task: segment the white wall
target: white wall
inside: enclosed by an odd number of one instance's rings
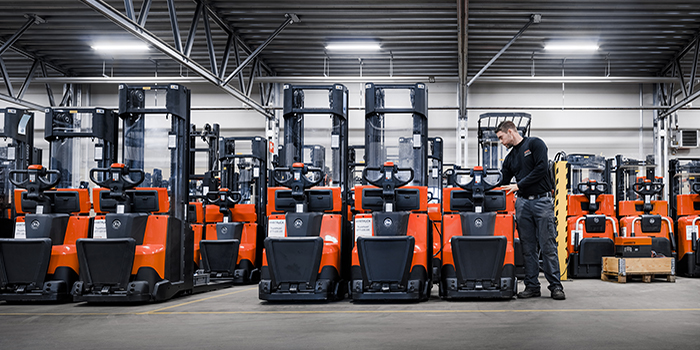
[[[477,164],[477,122],[480,114],[488,112],[526,112],[532,115],[532,135],[543,138],[549,147],[550,157],[562,150],[568,153],[593,153],[611,157],[619,153],[631,158],[640,158],[653,152],[652,111],[643,111],[641,119],[639,110],[547,110],[511,109],[507,107],[538,106],[640,106],[639,84],[566,84],[563,89],[561,84],[514,84],[498,83],[490,84],[477,82],[470,89],[467,104],[471,107],[505,107],[501,110],[469,110],[468,157],[470,167]],[[456,154],[457,98],[457,83],[428,83],[429,107],[456,107],[448,110],[430,110],[429,115],[429,136],[441,136],[445,141],[445,163],[454,163]],[[220,123],[223,136],[265,136],[265,117],[252,110],[236,110],[212,111],[192,110],[192,122],[200,127],[207,123]],[[221,107],[242,106],[241,102],[210,84],[187,84],[192,92],[192,107]],[[90,97],[83,96],[83,105],[116,107],[118,92],[116,85],[92,85]],[[363,144],[364,112],[360,110],[350,109],[350,144]],[[679,128],[700,128],[700,110],[681,110],[679,114]],[[364,83],[346,83],[350,96],[350,107],[364,107]],[[34,84],[23,99],[44,105],[49,105],[43,85]],[[45,149],[49,146],[43,139],[43,113],[36,113],[36,145]],[[643,90],[643,105],[652,106],[651,85],[644,85]],[[678,151],[678,156],[700,156],[700,149]],[[60,99],[61,86],[56,84],[52,87],[56,93],[56,100]],[[644,128],[641,138],[643,149],[640,155],[640,125]],[[14,105],[0,102],[0,108]],[[281,105],[280,99],[274,105]]]

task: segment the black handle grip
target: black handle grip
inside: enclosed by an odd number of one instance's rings
[[[607,183],[599,183],[594,181],[590,181],[585,183],[579,183],[577,186],[578,191],[586,196],[595,195],[597,196],[606,193],[609,187]]]
[[[396,165],[392,166],[390,178],[386,177],[387,166],[383,165],[380,167],[367,167],[363,169],[363,178],[369,183],[375,186],[380,187],[384,187],[385,184],[389,183],[393,183],[395,188],[402,187],[411,182],[414,177],[414,173],[413,169],[409,168],[398,168]],[[374,180],[370,179],[367,175],[368,171],[376,171],[381,173],[382,175],[378,180]],[[396,175],[400,172],[409,172],[409,180],[400,180]]]
[[[476,184],[477,176],[481,176],[480,182],[483,183],[483,190],[488,191],[496,187],[500,184],[502,178],[502,174],[496,169],[479,170],[477,169],[452,169],[452,177],[453,185],[461,188],[466,191],[471,192]],[[457,177],[460,175],[472,176],[472,180],[466,184],[462,184],[457,181]],[[486,177],[489,175],[498,175],[497,179],[494,183],[486,181]]]
[[[634,184],[632,188],[634,192],[638,194],[643,196],[648,195],[655,195],[661,193],[663,189],[664,184],[660,182],[639,182]]]
[[[236,191],[209,191],[205,197],[207,201],[211,204],[216,205],[220,207],[228,207],[232,204],[234,205],[240,202],[242,196],[240,192]]]
[[[692,192],[698,194],[700,194],[700,182],[696,182],[692,184]]]
[[[98,185],[102,187],[108,188],[115,183],[122,183],[124,189],[133,188],[142,183],[145,179],[145,172],[140,169],[130,169],[125,167],[123,168],[95,168],[91,169],[89,175],[91,180]],[[103,181],[98,181],[95,177],[96,172],[106,174]],[[140,178],[136,181],[132,180],[131,174],[140,174]],[[119,177],[117,181],[112,177],[112,173],[118,173]]]
[[[295,183],[301,182],[303,189],[307,189],[315,186],[319,184],[323,179],[323,170],[315,167],[310,167],[305,165],[302,167],[277,167],[273,169],[274,180],[280,185],[289,188],[293,188]],[[277,175],[277,174],[281,173],[288,173],[292,175],[286,180],[280,180]],[[313,181],[309,180],[309,178],[305,175],[309,173],[314,173],[318,174],[318,179]],[[299,179],[295,179],[294,176],[295,171],[299,171]]]
[[[30,175],[34,174],[36,177],[34,182],[39,183],[38,190],[43,191],[54,187],[60,182],[61,178],[61,173],[57,170],[48,170],[44,168],[40,170],[36,169],[18,170],[11,170],[9,173],[9,181],[15,186],[26,190],[30,183]],[[15,174],[26,174],[26,179],[20,182],[15,179]],[[53,181],[47,179],[51,174],[56,175]]]

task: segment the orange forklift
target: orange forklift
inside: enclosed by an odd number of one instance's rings
[[[449,187],[444,189],[443,216],[443,262],[440,286],[440,297],[444,299],[498,298],[509,299],[517,294],[517,279],[515,275],[515,257],[514,242],[515,224],[514,215],[507,211],[505,190],[494,190],[500,181],[500,173],[497,169],[485,170],[481,167],[470,169],[450,169],[452,182]]]
[[[94,222],[92,237],[77,240],[77,250],[81,277],[72,287],[73,300],[94,303],[137,303],[166,300],[180,294],[187,294],[193,292],[193,234],[187,221],[189,173],[190,90],[177,84],[133,86],[119,84],[119,117],[123,120],[122,133],[122,163],[114,163],[110,166],[90,170],[90,179],[101,187],[93,189]]]
[[[93,222],[89,215],[91,209],[86,169],[92,165],[100,166],[110,163],[116,158],[117,128],[117,117],[113,111],[97,108],[73,108],[50,108],[45,111],[45,139],[50,142],[50,170],[39,165],[31,165],[25,170],[12,170],[10,181],[19,189],[15,191],[16,221],[14,238],[0,241],[0,247],[4,280],[0,299],[10,301],[73,301],[69,290],[78,278],[79,266],[76,250],[76,240],[89,237],[90,228]],[[92,159],[85,159],[88,154],[93,155]]]
[[[340,84],[320,86],[304,86],[284,84],[284,144],[270,178],[278,187],[269,187],[267,210],[268,215],[267,236],[264,241],[263,259],[259,287],[259,299],[269,301],[328,301],[342,299],[346,293],[343,281],[347,279],[348,253],[350,244],[348,213],[349,182],[348,151],[348,89]],[[324,107],[305,107],[312,99],[323,102]]]
[[[610,173],[605,157],[589,154],[570,154],[566,156],[569,177],[567,187],[569,191],[567,197],[567,227],[568,241],[567,246],[568,260],[568,276],[575,278],[600,278],[602,257],[615,255],[614,240],[619,234],[618,223],[616,216],[614,196],[609,185]]]
[[[664,185],[662,179],[654,177],[654,165],[649,162],[626,159],[619,155],[615,159],[616,194],[617,208],[620,226],[620,235],[615,238],[615,252],[617,256],[632,257],[650,257],[654,256],[667,257],[675,257],[674,224],[668,216],[668,201],[657,200],[663,190]],[[644,177],[637,176],[643,168]]]
[[[689,277],[700,277],[700,254],[698,254],[699,244],[698,225],[700,225],[700,159],[694,158],[678,158],[670,161],[669,172],[671,182],[669,196],[671,203],[671,214],[677,224],[677,274]]]
[[[368,82],[365,86],[365,150],[366,166],[363,170],[363,179],[371,185],[355,187],[355,210],[360,212],[354,218],[355,247],[352,252],[350,295],[354,301],[428,301],[432,287],[433,240],[427,211],[428,197],[428,157],[427,92],[425,84],[419,83],[412,85],[376,85]],[[403,101],[410,101],[410,107],[398,108],[385,108],[386,96],[401,96],[408,97]]]
[[[208,191],[204,196],[207,203],[205,207],[206,226],[203,238],[199,243],[201,258],[199,267],[214,281],[230,281],[235,284],[244,284],[258,281],[260,277],[261,256],[265,230],[263,225],[265,214],[267,174],[267,140],[261,137],[231,137],[220,139],[219,158],[221,165],[220,189],[213,191]]]

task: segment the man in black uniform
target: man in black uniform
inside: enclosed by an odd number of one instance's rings
[[[555,228],[552,192],[553,185],[548,175],[548,152],[546,144],[540,139],[535,137],[521,137],[514,123],[510,121],[505,121],[499,124],[496,134],[503,145],[511,150],[504,160],[501,172],[503,177],[501,183],[509,194],[517,190],[517,199],[515,205],[517,226],[523,250],[525,273],[524,283],[526,288],[523,292],[517,293],[519,298],[541,297],[539,277],[539,267],[537,249],[539,243],[542,257],[545,276],[548,281],[552,299],[563,300],[565,296],[561,282],[556,242],[557,233]],[[518,183],[509,184],[514,175]]]

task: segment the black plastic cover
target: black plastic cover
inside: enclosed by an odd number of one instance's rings
[[[581,240],[579,251],[579,265],[602,265],[602,257],[615,255],[615,249],[613,240],[609,238],[586,238]]]
[[[80,207],[79,193],[72,191],[46,191],[43,193],[46,198],[44,205],[49,202],[51,206],[50,212],[55,213],[65,213],[67,214],[80,212],[81,208]],[[27,199],[28,192],[22,192],[21,207],[23,212],[28,213],[32,213],[36,212],[36,208],[39,203],[35,200]]]
[[[660,232],[662,225],[662,219],[661,215],[653,215],[643,214],[641,220],[641,228],[642,232],[647,233]]]
[[[131,203],[131,207],[130,211],[136,213],[148,213],[160,211],[159,204],[159,200],[158,191],[154,190],[126,190],[125,193],[128,196]],[[111,197],[109,191],[100,191],[100,211],[107,213],[116,213],[119,201]]]
[[[115,239],[77,239],[76,244],[80,269],[80,279],[90,288],[95,287],[100,288],[104,286],[110,286],[119,289],[125,289],[130,279],[135,253],[136,241],[132,238],[119,238]]]
[[[302,237],[293,239],[285,238],[268,238],[264,239],[264,245],[269,268],[270,275],[273,285],[278,285],[284,283],[307,283],[313,286],[316,281],[322,255],[323,241],[320,237]]]
[[[495,212],[473,213],[468,212],[466,213],[460,213],[462,228],[462,236],[493,236],[495,231],[496,214]]]
[[[287,237],[319,237],[320,233],[323,216],[323,213],[312,212],[308,213],[288,213],[285,215],[286,225],[286,231]]]
[[[310,212],[321,212],[331,210],[333,209],[333,194],[331,190],[305,190],[307,209]],[[277,190],[275,193],[275,211],[280,212],[295,212],[297,202],[292,196],[292,190]]]
[[[460,285],[470,281],[491,281],[498,284],[500,280],[502,272],[505,257],[507,240],[506,237],[500,236],[485,237],[465,236],[455,236],[451,240],[453,254],[458,281]]]
[[[110,213],[105,216],[105,220],[107,239],[130,238],[134,239],[136,245],[142,245],[144,238],[149,214],[143,213],[132,213],[118,214]]]
[[[46,276],[51,255],[52,243],[49,238],[36,238],[34,239],[0,239],[0,286],[5,287],[8,285],[27,285],[32,284],[36,287],[42,288]]]
[[[459,211],[474,212],[474,204],[472,200],[472,194],[463,190],[454,190],[450,192],[450,211]],[[484,195],[484,204],[483,211],[486,212],[506,211],[506,196],[505,191],[495,190],[493,191],[486,191]]]
[[[241,240],[244,223],[242,222],[229,222],[227,223],[217,223],[216,226],[217,240]]]
[[[66,214],[25,214],[25,222],[26,238],[49,238],[53,245],[63,245],[67,227],[70,215]]]
[[[604,233],[606,230],[606,215],[595,215],[589,214],[585,216],[585,224],[586,232],[591,233]]]
[[[208,273],[225,273],[229,276],[233,276],[236,268],[240,243],[240,239],[226,239],[224,240],[204,240],[200,241],[200,245],[201,259],[204,270]]]
[[[413,189],[399,188],[395,190],[395,206],[393,209],[396,211],[411,211],[420,209],[420,193],[419,189]],[[362,191],[362,210],[380,211],[384,210],[384,200],[382,196],[382,189],[368,188],[364,188]]]
[[[388,236],[406,236],[407,234],[408,224],[411,212],[374,212],[372,214],[374,235],[375,237]]]
[[[409,277],[415,244],[415,238],[412,236],[395,236],[391,237],[359,237],[357,241],[360,264],[365,286],[369,286],[375,283],[397,283],[401,285],[406,286]]]

